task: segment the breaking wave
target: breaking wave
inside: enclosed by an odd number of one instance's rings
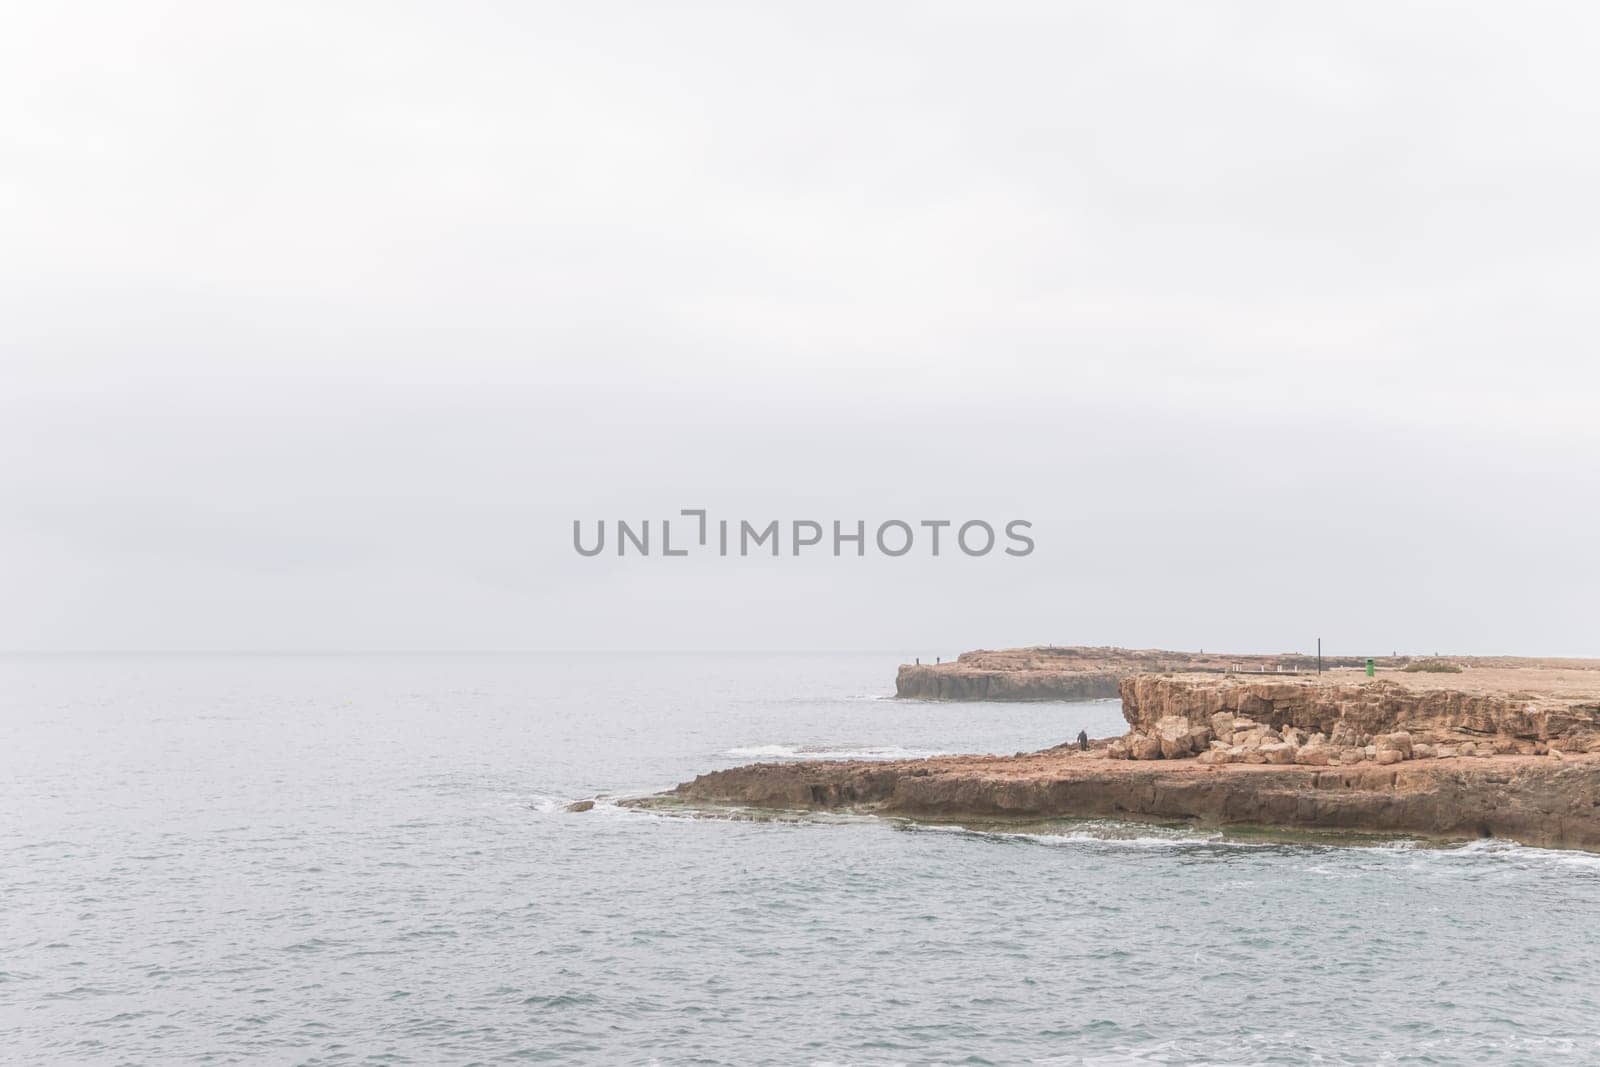
[[[1251,848],[1268,847],[1269,843],[1231,839],[1219,832],[1198,831],[1109,822],[1088,823],[1060,831],[1014,830],[911,822],[898,828],[915,833],[942,833],[1000,842],[1033,844],[1054,847],[1097,846],[1139,849],[1166,849],[1222,846]]]

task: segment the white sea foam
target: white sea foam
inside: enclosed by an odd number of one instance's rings
[[[1459,857],[1463,856],[1486,857],[1526,865],[1549,865],[1594,870],[1600,870],[1600,854],[1576,850],[1540,848],[1497,838],[1487,838],[1473,841],[1452,849],[1438,850],[1442,855]]]
[[[558,796],[546,793],[519,794],[515,801],[541,814],[576,814],[589,818],[657,818],[661,815],[652,809],[623,803],[628,800],[641,799],[650,794],[638,794]],[[592,801],[593,806],[585,811],[576,813],[569,813],[567,809],[574,803],[585,800]]]
[[[798,758],[799,749],[794,746],[780,745],[762,745],[760,746],[738,747],[727,750],[725,755],[737,758]]]
[[[1247,842],[1228,839],[1219,833],[1175,830],[1164,833],[1151,833],[1148,828],[1117,824],[1097,824],[1058,833],[1020,830],[981,829],[956,825],[909,823],[902,828],[911,832],[928,833],[946,833],[1002,841],[1015,841],[1054,847],[1097,846],[1142,849],[1162,849],[1219,846],[1250,848],[1269,846],[1268,842]]]
[[[621,800],[638,798],[620,796],[594,797],[595,805],[587,814],[600,818],[651,819],[664,818],[662,813],[650,808],[621,804]]]

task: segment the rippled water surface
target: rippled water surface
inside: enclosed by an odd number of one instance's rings
[[[570,799],[649,793],[708,769],[756,760],[848,753],[871,759],[963,751],[1015,752],[1120,729],[1117,704],[943,705],[888,700],[897,654],[852,656],[11,657],[0,661],[0,1058],[15,1062],[450,1062],[735,1063],[1438,1063],[1600,1061],[1600,857],[1482,842],[1444,849],[1387,841],[1334,846],[1133,825],[921,826],[857,817],[764,817],[629,810],[604,801],[584,815],[561,810]]]

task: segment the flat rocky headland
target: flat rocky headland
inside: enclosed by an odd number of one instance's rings
[[[708,774],[678,786],[673,795],[685,801],[789,809],[841,809],[930,818],[1119,818],[1175,820],[1216,827],[1232,825],[1413,834],[1453,838],[1495,835],[1529,844],[1600,849],[1600,661],[1480,658],[1381,670],[1375,679],[1348,667],[1308,675],[1244,670],[1124,670],[1117,682],[1129,731],[1122,736],[1009,757],[971,756],[888,762],[835,761],[756,764]],[[1006,653],[1023,665],[1039,649]],[[1248,663],[1247,657],[1218,657],[1223,663]]]
[[[1316,669],[1317,657],[1296,653],[1273,655],[1241,655],[1077,646],[1040,646],[1016,649],[968,651],[951,662],[901,664],[896,677],[896,695],[905,698],[958,701],[1068,701],[1117,697],[1121,679],[1135,673],[1174,671],[1277,673]],[[1365,665],[1361,658],[1324,658],[1324,667]],[[1381,666],[1405,666],[1406,658],[1387,658],[1378,661]]]

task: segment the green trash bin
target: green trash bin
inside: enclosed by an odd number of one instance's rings
[[[1368,677],[1375,677],[1375,660],[1370,657],[1366,659],[1366,673]]]

